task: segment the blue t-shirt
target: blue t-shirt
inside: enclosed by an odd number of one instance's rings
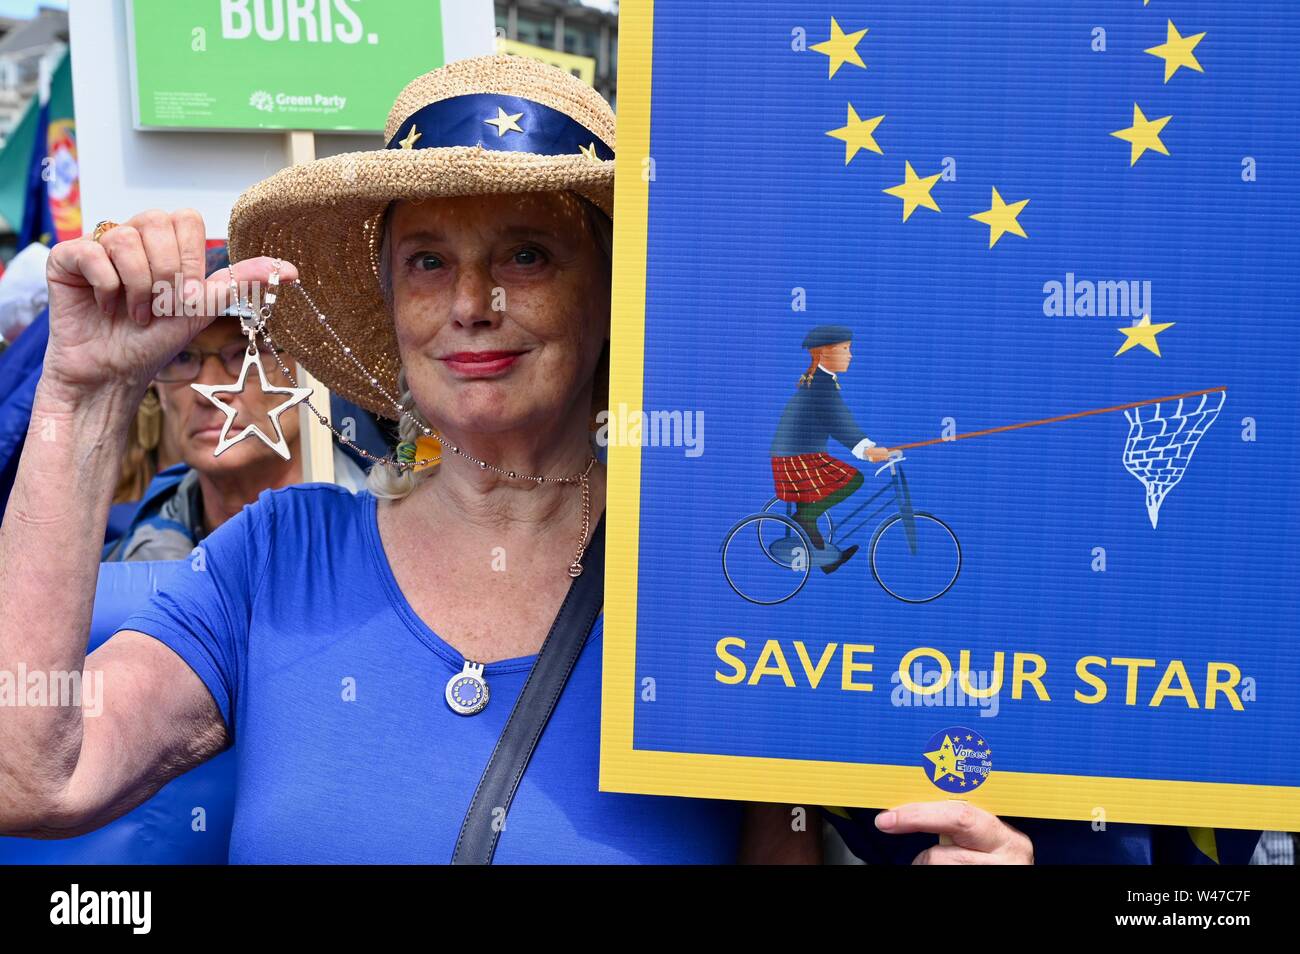
[[[233,863],[448,863],[473,792],[535,657],[520,657],[486,665],[491,701],[485,710],[469,718],[453,713],[444,700],[444,684],[464,666],[464,657],[421,621],[401,593],[381,545],[374,496],[329,485],[306,485],[266,492],[204,540],[199,557],[120,627],[150,634],[177,652],[205,683],[217,704],[235,746],[238,782],[229,860]],[[742,807],[739,803],[599,792],[598,773],[603,616],[597,620],[518,789],[495,854],[497,863],[731,863],[737,856]]]

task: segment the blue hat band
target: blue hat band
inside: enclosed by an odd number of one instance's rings
[[[419,149],[461,146],[479,146],[493,150],[555,156],[588,154],[602,160],[613,160],[613,150],[589,129],[566,114],[538,102],[521,97],[493,94],[467,94],[430,103],[404,120],[386,146],[390,149]]]

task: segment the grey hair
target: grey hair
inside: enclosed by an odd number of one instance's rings
[[[427,468],[417,474],[413,468],[400,468],[387,462],[376,462],[367,474],[367,488],[376,498],[396,500],[408,496],[421,481],[436,473],[436,468]],[[396,202],[390,202],[383,213],[379,227],[380,241],[378,253],[379,283],[386,309],[391,318],[394,313],[394,297],[389,249],[391,233],[391,214]],[[399,403],[408,410],[398,424],[399,441],[415,442],[430,424],[415,405],[414,398],[406,378],[405,369],[400,369],[397,381]],[[613,244],[613,227],[611,218],[591,201],[577,193],[572,193],[582,204],[589,229],[604,259],[612,266]]]
[[[396,500],[404,498],[414,490],[419,482],[436,472],[434,468],[427,468],[418,473],[412,468],[401,468],[385,461],[378,461],[367,472],[367,488],[376,498]],[[424,433],[422,428],[431,426],[415,405],[413,396],[406,379],[405,370],[401,369],[398,375],[399,403],[408,410],[398,423],[399,440],[414,442]]]

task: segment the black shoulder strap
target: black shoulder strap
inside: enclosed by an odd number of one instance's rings
[[[543,731],[584,646],[586,638],[603,605],[604,573],[604,518],[602,514],[583,559],[584,573],[575,578],[533,665],[480,780],[463,823],[452,858],[452,864],[491,864],[500,833],[500,824],[506,817],[519,783]]]

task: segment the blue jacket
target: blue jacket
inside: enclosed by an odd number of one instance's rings
[[[170,552],[159,556],[168,559],[184,559],[203,537],[201,501],[173,499],[191,469],[186,464],[180,463],[167,468],[155,475],[135,509],[128,524],[105,545],[101,561],[116,562],[126,559],[126,548],[143,528],[148,528],[154,537],[164,533],[174,542]]]
[[[835,376],[818,367],[809,386],[798,386],[795,393],[786,404],[771,446],[771,456],[779,457],[826,452],[828,441],[831,437],[853,451],[867,436],[856,422],[843,397]]]
[[[124,529],[106,544],[100,560],[106,562],[185,559],[206,536],[202,495],[197,473],[181,462],[156,474]],[[333,449],[336,483],[354,492],[365,486],[366,477],[356,458],[336,444]]]

